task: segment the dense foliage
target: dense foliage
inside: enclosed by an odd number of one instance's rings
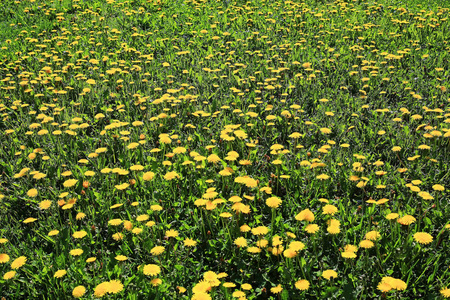
[[[367,1],[250,1],[140,0],[76,1],[0,1],[0,113],[0,296],[9,299],[109,298],[114,299],[372,299],[376,298],[399,299],[450,297],[449,254],[450,207],[448,202],[450,143],[449,47],[449,9],[436,6]]]

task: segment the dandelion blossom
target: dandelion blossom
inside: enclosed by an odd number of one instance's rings
[[[165,250],[166,249],[162,246],[156,246],[152,248],[151,251],[150,251],[152,255],[158,255],[162,254]]]
[[[124,286],[123,285],[119,280],[113,280],[109,281],[109,288],[108,292],[112,294],[116,294],[122,291]]]
[[[33,198],[37,196],[38,194],[38,193],[37,189],[33,188],[34,189],[30,189],[27,193],[28,196]]]
[[[69,255],[76,256],[80,256],[83,252],[83,250],[81,249],[74,249],[69,252],[71,254]]]
[[[373,247],[374,247],[374,243],[372,241],[368,240],[362,240],[359,245],[362,248],[369,249]]]
[[[332,278],[337,278],[337,272],[333,270],[327,269],[329,270],[325,270],[322,274],[322,277],[328,280],[330,280]]]
[[[76,239],[80,239],[86,236],[87,234],[87,232],[83,230],[79,231],[77,231],[72,234],[72,236]]]
[[[143,273],[146,275],[154,276],[158,275],[161,271],[160,267],[158,265],[152,264],[147,264],[149,265],[145,265],[143,269]]]
[[[328,204],[326,205],[322,208],[323,212],[323,214],[332,215],[336,214],[338,212],[338,208],[337,207],[333,205]]]
[[[357,257],[357,256],[354,252],[346,251],[347,252],[342,252],[341,255],[343,258],[353,259]]]
[[[25,256],[20,256],[11,263],[11,269],[17,269],[21,267],[26,263],[27,259]]]
[[[247,241],[244,237],[240,237],[234,240],[234,244],[238,246],[239,247],[246,247],[247,245]]]
[[[153,179],[155,175],[156,174],[150,171],[143,174],[143,180],[145,181],[149,181]]]
[[[278,286],[274,287],[271,288],[271,292],[275,294],[278,294],[282,292],[283,289],[280,283]]]
[[[414,237],[415,241],[421,244],[428,244],[432,242],[433,240],[433,236],[425,232],[418,232],[416,233],[415,233],[413,237]]]
[[[115,258],[116,260],[121,261],[125,261],[129,258],[127,256],[121,255],[117,255]]]
[[[450,290],[449,288],[445,288],[440,290],[440,294],[445,298],[450,298]]]
[[[272,208],[277,208],[281,205],[282,201],[280,198],[276,197],[271,197],[267,199],[266,202],[267,205]]]
[[[67,180],[63,183],[64,188],[65,187],[71,187],[75,185],[78,181],[79,180],[73,179],[69,179]]]
[[[51,206],[52,202],[53,201],[48,200],[44,200],[39,203],[39,207],[41,210],[45,210],[49,208]]]
[[[413,216],[409,215],[406,215],[402,217],[398,219],[397,218],[397,222],[402,225],[409,225],[415,222],[416,220]]]
[[[195,247],[197,245],[197,241],[194,240],[190,238],[187,238],[183,241],[184,245],[184,246],[189,247]]]
[[[299,221],[306,221],[310,222],[314,221],[315,217],[312,211],[308,209],[305,209],[295,216],[295,219]]]
[[[55,278],[60,278],[66,275],[67,273],[67,271],[65,270],[59,270],[55,272],[54,277]]]
[[[108,282],[104,282],[97,285],[94,290],[94,296],[98,298],[100,298],[107,294],[110,289],[110,283]]]
[[[319,230],[319,226],[316,224],[310,224],[305,227],[305,231],[310,234],[314,234]]]
[[[374,241],[381,237],[380,233],[377,231],[369,231],[371,232],[367,232],[365,236],[365,239],[369,240]]]
[[[309,281],[304,279],[300,279],[302,280],[298,280],[295,284],[295,287],[299,290],[304,291],[309,289],[310,285]]]
[[[73,297],[77,298],[81,298],[85,293],[86,292],[86,288],[85,287],[80,285],[80,286],[75,287],[72,292]]]
[[[0,264],[2,264],[8,262],[10,259],[9,255],[4,253],[0,253]]]
[[[12,278],[16,275],[16,271],[10,271],[6,273],[5,273],[3,277],[4,280],[8,280]]]

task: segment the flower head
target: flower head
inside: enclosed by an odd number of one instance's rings
[[[295,286],[297,289],[302,291],[307,290],[309,289],[310,285],[309,281],[304,279],[300,279],[302,280],[298,280],[295,284]]]
[[[308,209],[305,209],[295,216],[295,219],[299,221],[304,221],[313,222],[315,218],[315,217],[312,211]]]
[[[156,246],[152,248],[151,251],[150,251],[152,255],[158,255],[162,254],[165,250],[166,249],[162,246]]]
[[[80,286],[75,287],[72,292],[73,297],[77,298],[81,298],[85,293],[86,292],[86,288],[85,287],[80,285]]]
[[[283,289],[281,285],[281,284],[277,285],[276,287],[272,287],[271,290],[272,293],[277,294],[281,293]]]
[[[239,247],[246,247],[247,245],[247,240],[243,237],[238,237],[238,238],[234,240],[234,244],[238,246]]]
[[[440,290],[440,294],[445,298],[450,298],[450,289],[448,288],[444,288]]]
[[[281,205],[282,201],[280,198],[276,197],[271,197],[267,199],[266,202],[267,205],[272,208],[277,208]]]
[[[123,285],[119,280],[113,280],[109,281],[109,288],[108,292],[112,294],[116,294],[122,291],[124,286]]]
[[[66,275],[67,273],[67,271],[65,270],[59,270],[55,272],[54,277],[56,278],[60,278]]]
[[[16,271],[10,271],[8,272],[3,275],[3,279],[6,280],[8,280],[12,278],[16,275]]]
[[[9,255],[4,253],[0,253],[0,264],[8,262],[10,259]]]
[[[17,269],[21,267],[26,263],[27,259],[25,256],[20,256],[11,263],[11,269]]]
[[[333,205],[328,204],[326,205],[322,208],[323,212],[323,214],[333,215],[337,213],[338,212],[338,208],[337,207]]]
[[[324,271],[323,270],[322,277],[328,280],[330,280],[332,278],[337,278],[337,272],[333,270],[329,269]]]
[[[147,264],[149,265],[145,265],[143,269],[143,273],[146,275],[154,276],[158,275],[161,271],[160,267],[158,265],[152,264]]]
[[[433,240],[433,236],[425,232],[418,232],[413,235],[415,241],[421,244],[430,244]]]

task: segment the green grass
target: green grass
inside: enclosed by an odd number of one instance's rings
[[[385,299],[437,299],[448,296],[448,238],[450,208],[446,197],[449,181],[449,85],[448,4],[437,1],[200,1],[35,1],[1,1],[0,78],[0,296],[9,299],[69,299],[74,297],[124,299]],[[338,274],[329,279],[330,269]]]

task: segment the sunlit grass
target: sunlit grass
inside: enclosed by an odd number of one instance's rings
[[[1,143],[0,164],[0,296],[7,299],[64,298],[161,299],[375,299],[450,298],[448,245],[450,208],[447,199],[450,125],[449,94],[449,9],[437,2],[339,1],[247,1],[47,1],[1,1],[0,80]]]

